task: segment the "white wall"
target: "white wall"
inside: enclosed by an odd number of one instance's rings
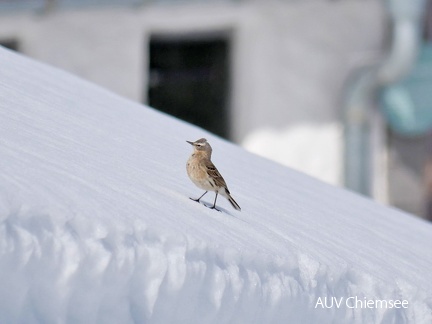
[[[339,102],[346,78],[351,71],[381,53],[384,26],[381,2],[377,0],[311,1],[249,1],[227,4],[192,4],[110,8],[106,7],[55,10],[46,14],[24,13],[3,13],[0,17],[0,38],[16,38],[20,43],[22,52],[39,60],[72,72],[136,101],[142,101],[147,83],[147,42],[151,33],[229,32],[232,40],[232,98],[233,140],[240,143],[249,143],[264,131],[270,129],[278,137],[277,133],[288,134],[291,128],[302,124],[312,129],[315,125],[339,127]],[[333,153],[322,153],[323,165],[327,165],[340,153],[337,148]],[[317,136],[317,145],[327,145],[325,141],[335,136]],[[307,151],[302,153],[290,152],[298,159],[308,159]],[[338,183],[339,177],[329,182]],[[290,165],[289,159],[283,163]]]

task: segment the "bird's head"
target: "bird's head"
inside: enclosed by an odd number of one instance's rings
[[[186,142],[190,144],[194,147],[194,151],[205,152],[211,153],[212,151],[212,149],[210,145],[205,138],[201,138],[201,139],[194,141],[196,142],[186,141]]]

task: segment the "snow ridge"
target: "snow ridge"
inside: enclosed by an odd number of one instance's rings
[[[430,323],[432,319],[432,226],[428,223],[314,179],[256,156],[199,129],[125,99],[63,72],[0,49],[0,254],[0,323],[362,323]],[[195,140],[205,136],[213,146],[213,158],[243,210],[239,212],[232,209],[227,201],[220,199],[221,214],[188,199],[200,193],[186,177],[185,164],[191,148],[184,140]],[[371,299],[407,299],[410,307],[397,309],[333,307],[328,308],[315,307],[319,298],[348,298],[352,296]]]

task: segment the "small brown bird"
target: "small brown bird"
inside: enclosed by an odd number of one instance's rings
[[[194,147],[193,153],[187,162],[187,172],[189,177],[194,184],[205,191],[203,195],[197,199],[189,198],[195,201],[199,202],[202,197],[209,191],[214,191],[216,195],[213,206],[209,208],[218,210],[216,207],[216,201],[219,193],[226,198],[236,210],[241,210],[240,206],[237,203],[232,197],[228,189],[225,181],[214,165],[211,161],[212,148],[206,139],[202,138],[194,142],[186,141]]]

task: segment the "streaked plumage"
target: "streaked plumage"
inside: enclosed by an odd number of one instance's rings
[[[187,172],[189,177],[194,184],[206,192],[198,199],[191,199],[199,202],[200,199],[209,191],[214,191],[216,195],[214,203],[211,208],[216,208],[216,202],[218,194],[220,194],[226,198],[236,210],[241,210],[240,206],[237,203],[232,197],[222,176],[214,165],[211,160],[212,148],[206,139],[202,138],[194,142],[186,141],[194,147],[194,151],[187,163]]]

